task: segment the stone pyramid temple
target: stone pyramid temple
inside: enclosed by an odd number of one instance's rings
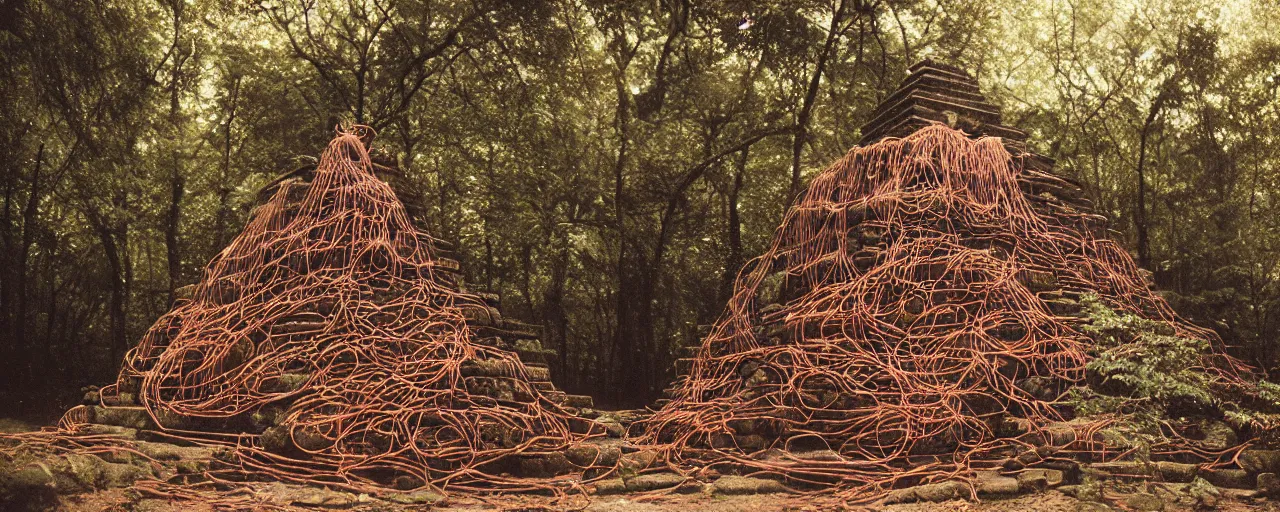
[[[1061,467],[1049,453],[1072,453],[1089,460],[1108,452],[1097,421],[1077,417],[1061,402],[1071,388],[1084,383],[1093,343],[1083,331],[1082,303],[1097,300],[1114,310],[1169,324],[1179,336],[1216,341],[1212,333],[1182,321],[1157,294],[1125,249],[1109,238],[1106,219],[1095,213],[1078,183],[1054,170],[1053,160],[1026,150],[1024,132],[1002,125],[1000,111],[985,100],[975,79],[958,68],[926,60],[912,67],[902,86],[879,106],[862,132],[861,144],[818,175],[785,216],[767,252],[740,272],[730,304],[704,340],[677,364],[681,374],[652,418],[644,423],[646,441],[667,448],[670,458],[694,465],[777,477],[798,485],[838,484],[861,492],[895,488],[988,472]],[[1218,368],[1226,359],[1205,355],[1205,368]]]
[[[189,289],[128,354],[117,384],[89,393],[88,405],[67,414],[72,422],[105,424],[138,429],[144,438],[231,447],[213,473],[277,478],[303,483],[342,482],[352,489],[367,486],[412,489],[428,485],[538,487],[521,477],[551,478],[595,464],[593,459],[571,467],[562,452],[591,436],[604,437],[605,428],[578,415],[580,408],[591,407],[590,397],[568,395],[554,388],[535,327],[502,317],[496,295],[467,293],[449,245],[420,231],[391,187],[374,174],[396,180],[396,166],[374,161],[358,126],[354,132],[340,132],[316,165],[283,175],[266,188],[243,233],[210,263],[201,281]]]

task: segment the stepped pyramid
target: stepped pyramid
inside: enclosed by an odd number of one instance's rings
[[[541,326],[526,323],[503,314],[501,310],[501,299],[498,294],[468,289],[456,253],[456,246],[449,241],[429,235],[426,223],[425,200],[394,159],[372,148],[370,152],[370,164],[375,176],[389,184],[400,199],[410,220],[419,231],[423,243],[430,245],[437,264],[437,277],[442,285],[453,291],[470,295],[478,299],[460,304],[468,326],[475,335],[475,342],[516,353],[530,372],[530,377],[536,387],[547,397],[558,404],[574,409],[588,409],[594,406],[592,396],[568,394],[558,389],[552,382],[550,368],[560,355],[541,344]],[[306,164],[279,175],[266,184],[257,194],[257,208],[261,208],[277,193],[283,189],[291,208],[295,208],[306,194],[315,178],[316,164]],[[194,285],[184,288],[180,298],[187,298],[194,289]]]
[[[138,428],[159,439],[218,445],[233,439],[235,447],[219,471],[241,476],[261,476],[311,482],[342,482],[349,487],[391,486],[408,489],[434,484],[528,487],[518,476],[550,477],[574,470],[565,463],[543,472],[547,457],[563,462],[563,450],[603,428],[575,416],[574,399],[551,386],[545,360],[528,366],[519,357],[543,357],[531,327],[501,319],[495,299],[462,292],[456,262],[441,255],[448,246],[418,231],[390,186],[375,177],[374,172],[395,173],[395,167],[374,164],[359,132],[340,132],[314,168],[283,177],[266,190],[243,233],[210,263],[201,281],[147,332],[138,346],[129,352],[117,383],[90,395],[93,404],[68,413],[69,423],[93,422]]]
[[[678,364],[684,375],[668,390],[669,398],[644,425],[646,441],[666,447],[672,459],[782,477],[801,484],[840,484],[864,491],[1039,461],[1036,445],[1095,454],[1097,423],[1074,420],[1057,401],[1072,386],[1083,383],[1092,342],[1082,331],[1082,295],[1095,295],[1110,308],[1170,323],[1180,336],[1213,339],[1212,333],[1181,321],[1151,287],[1148,277],[1121,246],[1108,239],[1107,220],[1093,212],[1078,183],[1054,172],[1052,160],[1025,150],[1023,132],[1002,126],[999,111],[984,100],[974,79],[958,68],[927,61],[912,67],[902,86],[879,107],[863,132],[862,144],[818,175],[784,218],[768,251],[741,271],[730,303],[701,345]]]

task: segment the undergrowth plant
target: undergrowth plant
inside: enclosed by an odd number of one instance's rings
[[[1171,430],[1180,430],[1172,424],[1208,420],[1223,420],[1236,429],[1264,434],[1280,427],[1280,385],[1261,380],[1248,387],[1232,385],[1218,373],[1208,370],[1203,362],[1212,349],[1208,340],[1177,335],[1173,325],[1168,322],[1144,318],[1128,312],[1119,312],[1107,306],[1095,295],[1084,295],[1081,300],[1087,322],[1080,329],[1095,341],[1094,358],[1086,365],[1088,385],[1074,389],[1067,400],[1078,416],[1114,415],[1121,420],[1106,433],[1120,444],[1142,449],[1164,440]]]

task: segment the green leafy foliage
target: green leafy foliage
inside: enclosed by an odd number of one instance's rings
[[[1113,390],[1131,399],[1149,402],[1167,408],[1172,405],[1211,407],[1219,405],[1212,392],[1213,379],[1201,366],[1201,357],[1211,349],[1206,340],[1174,335],[1174,328],[1167,323],[1148,319],[1129,313],[1119,313],[1109,308],[1092,294],[1081,300],[1090,321],[1081,329],[1097,342],[1097,356],[1087,364],[1087,369],[1100,389]]]
[[[1263,380],[1250,385],[1234,384],[1204,366],[1212,347],[1207,340],[1175,334],[1175,328],[1167,322],[1148,319],[1129,312],[1116,312],[1092,294],[1081,299],[1088,319],[1080,328],[1096,342],[1094,358],[1086,365],[1089,386],[1074,388],[1068,401],[1078,416],[1112,415],[1123,419],[1103,432],[1115,444],[1144,450],[1163,439],[1171,422],[1225,419],[1236,428],[1267,432],[1280,422],[1280,386]]]

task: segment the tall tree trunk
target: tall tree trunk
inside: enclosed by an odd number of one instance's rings
[[[796,118],[796,123],[791,152],[791,180],[784,208],[789,208],[800,190],[801,172],[801,158],[804,145],[807,140],[812,111],[819,91],[822,77],[831,54],[839,39],[840,25],[842,23],[846,4],[845,0],[839,0],[832,18],[822,50],[818,57],[813,74],[810,79],[799,111]]]
[[[128,295],[129,278],[125,260],[120,251],[127,250],[127,241],[120,237],[120,228],[112,225],[99,211],[91,210],[91,221],[97,234],[105,255],[110,283],[110,297],[108,306],[109,328],[109,354],[112,362],[120,360],[128,346],[126,327],[127,318],[126,311]]]
[[[743,264],[742,245],[741,237],[742,231],[739,207],[739,196],[743,182],[747,163],[749,159],[749,148],[745,148],[739,153],[734,166],[733,182],[729,191],[727,223],[728,254],[726,255],[725,268],[722,278],[721,288],[717,303],[724,304],[731,298],[736,277]]]
[[[1139,152],[1136,166],[1137,196],[1135,216],[1135,224],[1138,240],[1138,258],[1140,267],[1151,269],[1146,200],[1145,166],[1148,141],[1157,119],[1164,105],[1169,97],[1166,85],[1154,100],[1140,131]]]
[[[182,283],[182,271],[179,232],[179,227],[181,215],[181,203],[185,190],[185,181],[175,167],[170,182],[170,200],[166,216],[165,237],[166,253],[168,265],[168,302],[173,303],[175,291]]]
[[[31,378],[32,366],[35,362],[34,351],[27,339],[27,313],[29,298],[27,287],[28,273],[28,262],[34,235],[40,199],[39,185],[45,149],[43,141],[39,147],[32,176],[28,199],[23,214],[22,236],[15,269],[17,279],[14,287],[16,291],[16,317],[13,329],[16,346],[23,351],[24,362],[23,377]]]
[[[625,170],[627,163],[630,140],[630,95],[625,82],[625,65],[619,65],[618,75],[615,79],[616,94],[615,127],[619,144],[614,167],[614,217],[616,234],[618,241],[616,272],[618,284],[615,315],[617,325],[609,360],[610,372],[616,376],[614,385],[615,399],[621,401],[632,391],[627,386],[630,376],[629,368],[633,365],[623,363],[624,352],[627,358],[633,354],[632,338],[635,326],[632,317],[632,306],[635,292],[630,265],[629,235],[626,224]]]
[[[556,347],[559,357],[556,372],[560,379],[567,379],[569,375],[568,368],[568,337],[567,328],[568,320],[564,305],[564,297],[568,271],[569,254],[567,230],[560,230],[562,235],[557,238],[554,246],[559,248],[553,261],[551,271],[551,281],[544,293],[542,307],[542,319],[547,331],[549,343]]]
[[[185,192],[185,182],[182,171],[182,159],[180,147],[182,135],[180,113],[180,82],[183,64],[187,57],[175,54],[170,85],[170,107],[169,114],[172,166],[170,170],[170,199],[167,210],[165,228],[165,239],[168,273],[168,302],[173,303],[175,290],[181,284],[181,253],[179,245],[179,224],[181,216],[181,201]],[[179,53],[181,45],[181,32],[183,24],[184,0],[175,0],[172,5],[173,21],[172,50]]]
[[[14,312],[13,303],[15,280],[12,261],[14,252],[13,229],[13,198],[18,173],[9,173],[4,174],[4,200],[3,209],[0,213],[0,242],[3,246],[0,256],[0,336],[6,336],[13,331],[13,320]],[[18,382],[16,361],[19,354],[18,340],[7,340],[0,344],[0,356],[3,356],[3,363],[8,370],[4,372],[6,388],[13,390]]]
[[[228,244],[227,232],[230,213],[229,197],[233,189],[230,184],[231,176],[231,157],[233,124],[237,113],[239,90],[242,78],[237,76],[232,83],[230,99],[226,120],[223,127],[223,135],[224,143],[221,170],[221,177],[218,189],[218,208],[215,218],[215,228],[214,243],[212,250],[215,254]]]

